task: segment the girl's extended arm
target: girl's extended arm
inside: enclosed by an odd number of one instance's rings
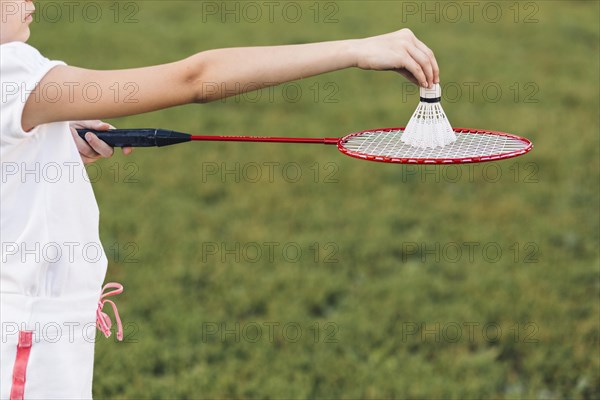
[[[369,70],[396,70],[415,83],[426,86],[439,82],[439,70],[433,52],[417,39],[410,30],[404,29],[397,32],[365,39],[285,46],[219,49],[206,51],[174,63],[138,69],[103,71],[90,70],[67,66],[57,66],[47,74],[29,97],[23,114],[22,125],[26,131],[38,125],[51,122],[110,118],[138,114],[184,104],[207,102],[285,82],[351,67],[357,67]]]

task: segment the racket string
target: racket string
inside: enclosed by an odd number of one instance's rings
[[[457,141],[443,147],[433,148],[419,148],[404,143],[400,140],[403,130],[378,130],[363,132],[357,135],[348,137],[341,143],[342,147],[358,156],[377,157],[404,159],[461,159],[489,157],[526,150],[531,144],[515,137],[482,132],[476,133],[462,133],[458,129],[456,133]]]

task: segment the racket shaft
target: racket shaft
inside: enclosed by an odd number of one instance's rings
[[[118,129],[106,131],[100,131],[89,129],[76,129],[81,138],[85,139],[84,137],[87,132],[91,132],[108,144],[113,147],[161,147],[191,141],[191,135],[178,132],[160,129]]]

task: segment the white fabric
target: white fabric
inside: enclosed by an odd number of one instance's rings
[[[19,330],[34,331],[25,387],[25,399],[91,399],[95,312],[108,262],[100,243],[98,230],[99,212],[90,182],[66,122],[45,124],[25,133],[21,126],[22,111],[31,92],[51,69],[65,63],[47,60],[34,48],[24,43],[13,42],[0,46],[0,80],[1,84],[0,127],[0,159],[1,167],[0,204],[1,246],[0,291],[2,334],[0,353],[0,399],[8,398],[12,382],[12,373]],[[48,87],[47,95],[56,98],[57,84]],[[59,95],[68,95],[68,87],[63,90]]]

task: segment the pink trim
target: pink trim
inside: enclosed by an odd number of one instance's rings
[[[13,369],[12,385],[10,395],[10,400],[23,400],[25,388],[27,366],[32,345],[32,339],[33,331],[20,331],[16,357]]]
[[[112,323],[111,319],[107,314],[103,312],[103,308],[106,303],[111,305],[117,324],[117,339],[122,342],[123,338],[123,330],[121,320],[115,303],[111,300],[107,300],[104,298],[120,294],[123,292],[123,287],[120,283],[112,283],[107,283],[103,288],[101,296],[99,301],[96,316],[97,314],[97,327],[107,338],[111,336],[111,329]],[[107,291],[107,289],[115,289],[113,290]]]

